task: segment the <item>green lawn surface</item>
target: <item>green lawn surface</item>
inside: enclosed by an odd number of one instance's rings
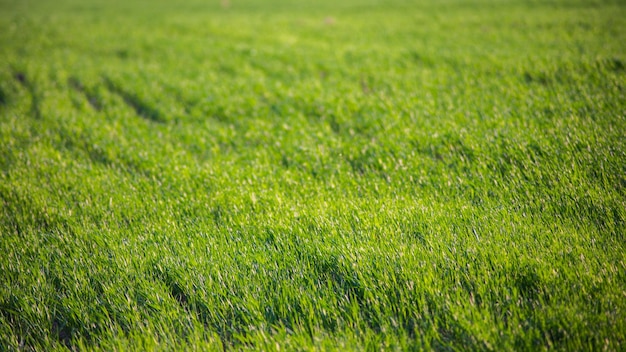
[[[625,1],[559,0],[374,0],[86,1],[0,0],[0,350],[356,350],[599,350],[626,350],[626,7]]]

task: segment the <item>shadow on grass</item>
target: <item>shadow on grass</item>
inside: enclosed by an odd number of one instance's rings
[[[136,113],[140,117],[152,122],[159,123],[165,123],[168,121],[159,110],[143,100],[135,93],[126,89],[120,84],[115,82],[107,76],[102,76],[106,87],[113,93],[121,97],[127,105],[129,105]]]

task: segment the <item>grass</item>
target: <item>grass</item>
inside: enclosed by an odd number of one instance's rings
[[[460,1],[295,1],[167,2],[62,0],[53,2],[1,0],[0,11],[0,254],[0,350],[282,350],[623,350],[626,346],[626,7],[622,1]]]

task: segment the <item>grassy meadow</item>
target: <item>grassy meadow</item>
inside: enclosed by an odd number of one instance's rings
[[[143,1],[139,0],[0,0],[0,351],[19,350],[372,350],[626,350],[626,2],[594,0],[318,0]]]

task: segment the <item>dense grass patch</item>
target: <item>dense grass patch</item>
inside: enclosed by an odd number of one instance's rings
[[[0,254],[0,348],[41,350],[320,349],[624,350],[626,341],[626,8],[621,1],[315,1],[187,1],[182,5],[164,1],[1,1],[0,11]]]

